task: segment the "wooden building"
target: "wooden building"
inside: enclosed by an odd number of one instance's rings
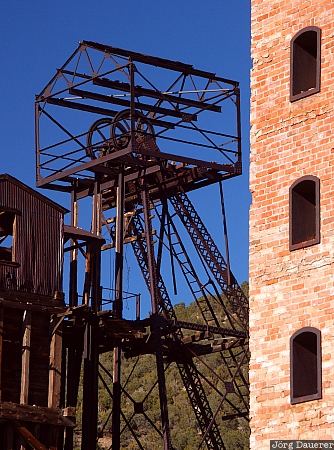
[[[66,210],[49,199],[8,175],[0,175],[0,367],[0,449],[46,448],[58,449],[64,427],[69,421],[64,417],[60,408],[61,380],[61,324],[57,315],[65,310],[62,290],[63,244],[63,218]]]

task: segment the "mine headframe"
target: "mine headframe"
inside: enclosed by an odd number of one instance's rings
[[[172,449],[166,382],[169,367],[176,365],[196,418],[199,432],[199,445],[212,449],[226,448],[221,421],[247,417],[248,403],[247,365],[248,361],[248,301],[229,268],[227,237],[224,255],[217,247],[187,193],[219,182],[223,212],[222,181],[241,174],[240,100],[238,83],[195,68],[190,65],[84,40],[36,98],[36,166],[37,186],[69,193],[71,197],[71,223],[65,226],[65,251],[70,254],[68,307],[63,322],[64,347],[63,358],[63,408],[77,407],[81,363],[83,360],[82,449],[95,449],[98,433],[111,428],[113,450],[119,449],[127,432],[140,448],[144,448],[135,419],[140,416],[156,433],[164,449]],[[151,311],[148,317],[141,319],[140,309],[144,296],[125,294],[123,287],[124,245],[130,246],[149,293]],[[144,355],[153,355],[157,380],[140,401],[128,391],[129,378],[136,376],[136,360]],[[196,323],[178,319],[170,291],[176,291],[179,276],[183,279],[198,312]],[[108,291],[113,300],[106,301],[101,279],[104,270],[101,256],[105,251],[114,252],[114,286]],[[103,424],[98,425],[98,385],[99,379],[112,399],[112,411]],[[146,402],[156,386],[158,391],[161,427],[156,426],[146,412]],[[87,207],[82,208],[80,203],[91,196],[91,224],[85,231],[81,226],[83,212],[87,217]],[[124,303],[129,297],[136,303],[136,318],[130,321],[124,313]],[[219,353],[224,371],[223,375],[210,367],[210,356]],[[123,356],[135,362],[127,380],[122,379]],[[113,370],[106,368],[98,355],[113,351]],[[64,449],[73,448],[73,428],[66,430]],[[207,386],[220,400],[214,409],[206,393]],[[124,400],[132,404],[133,414],[125,415]],[[166,257],[168,257],[171,282],[165,281]],[[80,273],[80,256],[84,261],[84,274]]]
[[[239,88],[237,82],[219,77],[212,73],[198,70],[187,64],[145,55],[84,40],[36,98],[36,138],[37,182],[38,186],[72,190],[72,183],[77,182],[79,191],[94,181],[96,174],[102,174],[104,182],[115,179],[114,169],[119,166],[121,160],[126,167],[125,174],[128,178],[138,178],[138,169],[144,168],[151,173],[165,161],[168,172],[174,172],[174,177],[181,178],[185,190],[193,189],[196,182],[200,187],[241,173],[240,115]],[[106,189],[102,182],[101,190]]]

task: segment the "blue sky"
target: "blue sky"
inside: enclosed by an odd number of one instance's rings
[[[229,228],[232,269],[240,282],[248,278],[248,211],[250,200],[248,188],[249,132],[249,82],[250,60],[249,45],[250,35],[249,0],[235,0],[231,2],[216,0],[205,2],[199,0],[185,1],[170,0],[166,2],[144,0],[116,2],[101,0],[95,2],[83,0],[79,2],[38,0],[29,1],[12,0],[1,4],[0,24],[1,36],[0,56],[2,69],[0,74],[1,96],[0,110],[1,150],[1,172],[9,172],[32,187],[35,182],[34,131],[34,95],[38,93],[81,40],[92,40],[145,53],[190,63],[199,68],[217,73],[222,76],[240,81],[242,105],[244,172],[242,176],[225,182],[225,190]],[[218,190],[216,186],[217,198],[208,206],[209,191],[204,190],[191,196],[208,227],[219,243],[223,229],[215,209],[219,207]],[[66,206],[66,198],[56,197]],[[54,198],[54,193],[42,192]]]

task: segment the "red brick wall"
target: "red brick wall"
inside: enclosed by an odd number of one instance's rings
[[[334,1],[308,0],[252,0],[252,48],[253,68],[251,76],[251,155],[250,186],[252,194],[252,203],[250,215],[250,324],[251,346],[250,380],[251,388],[251,450],[269,449],[269,439],[334,439],[334,224],[334,144]],[[297,330],[305,326],[320,328],[322,335],[322,357],[323,399],[295,405],[290,404],[289,338]],[[304,175],[315,175],[320,179],[321,229],[321,244],[289,252],[289,188],[294,181]],[[321,28],[321,92],[292,103],[289,99],[290,89],[290,40],[299,30],[310,25]]]

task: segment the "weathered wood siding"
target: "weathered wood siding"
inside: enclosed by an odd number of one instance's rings
[[[62,291],[63,236],[63,209],[44,197],[11,177],[6,175],[0,177],[0,208],[4,209],[8,208],[17,210],[15,228],[15,235],[13,239],[13,259],[17,267],[0,260],[0,290],[15,290],[42,295],[53,296],[56,291]]]

